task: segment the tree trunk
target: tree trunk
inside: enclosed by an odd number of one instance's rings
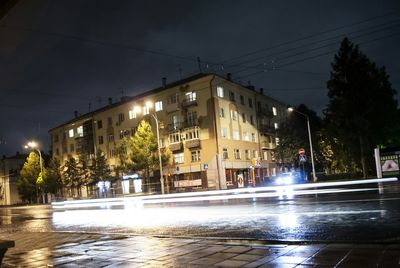
[[[363,178],[367,178],[366,165],[365,160],[364,143],[363,138],[360,134],[359,138],[360,144],[361,163],[363,175]]]

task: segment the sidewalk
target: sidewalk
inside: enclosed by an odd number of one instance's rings
[[[7,252],[3,261],[3,267],[162,267],[286,267],[400,267],[400,244],[267,244],[254,241],[246,242],[232,240],[228,241],[200,238],[181,238],[117,235],[68,233],[1,233],[0,238],[15,240],[16,246]]]

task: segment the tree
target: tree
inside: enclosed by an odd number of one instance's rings
[[[98,183],[99,181],[103,181],[110,180],[111,178],[111,170],[108,164],[104,154],[100,149],[96,153],[96,158],[92,160],[92,164],[90,167],[90,177],[91,179],[89,185],[94,185]]]
[[[282,165],[287,168],[296,167],[299,148],[305,148],[306,154],[310,160],[309,142],[307,124],[306,118],[302,115],[295,112],[292,112],[278,130],[279,144],[276,148],[276,155]],[[316,163],[322,163],[323,159],[320,153],[319,144],[318,140],[320,136],[321,124],[321,118],[316,113],[316,112],[310,109],[305,104],[301,104],[295,109],[309,116],[313,146],[313,150]]]
[[[19,177],[17,183],[17,188],[22,200],[26,202],[32,203],[36,200],[37,202],[38,194],[38,188],[37,181],[41,172],[39,155],[35,152],[31,152],[28,157],[22,169],[21,169]]]
[[[142,120],[138,127],[138,128],[133,137],[132,136],[129,143],[130,153],[130,159],[132,163],[131,166],[132,170],[138,170],[142,171],[144,179],[147,184],[149,183],[149,178],[150,170],[157,168],[158,162],[158,155],[157,157],[158,149],[158,144],[156,139],[152,131],[149,123],[143,120]]]
[[[80,172],[78,167],[75,158],[71,157],[71,158],[67,160],[64,166],[64,170],[62,179],[63,183],[63,185],[67,187],[67,188],[70,192],[70,195],[74,196],[77,190],[79,195],[79,189],[77,189],[77,186],[81,183],[79,182],[80,178]]]
[[[45,170],[43,178],[43,184],[44,190],[46,193],[50,193],[55,195],[56,196],[60,195],[61,194],[62,184],[62,178],[60,161],[56,158],[52,158],[50,161],[48,168]]]
[[[394,140],[393,136],[393,132],[399,119],[397,107],[397,102],[394,97],[396,93],[392,88],[387,74],[384,68],[380,68],[374,63],[369,60],[366,55],[359,51],[358,46],[353,45],[346,37],[342,42],[339,51],[335,56],[332,66],[331,77],[327,84],[328,90],[329,104],[324,112],[326,116],[326,130],[335,142],[331,144],[335,154],[341,149],[348,155],[350,161],[356,163],[355,171],[361,170],[366,178],[368,169],[373,167],[372,150],[378,144],[383,144],[388,145]]]

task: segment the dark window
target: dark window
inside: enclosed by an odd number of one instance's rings
[[[234,92],[230,91],[229,92],[229,98],[231,101],[235,101],[235,96]]]
[[[250,117],[250,122],[253,126],[254,124],[254,122],[252,114]]]
[[[246,118],[245,113],[242,113],[242,119],[243,123],[246,123]]]
[[[253,103],[251,98],[248,99],[249,107],[252,108],[253,107]]]
[[[54,142],[58,142],[59,141],[59,137],[58,134],[55,134],[54,137]]]
[[[124,114],[122,113],[121,112],[118,116],[118,122],[120,123],[124,121]]]
[[[100,129],[102,128],[102,120],[98,120],[97,123],[97,128]]]
[[[103,138],[103,136],[99,136],[98,138],[99,140],[99,144],[103,144],[104,143]]]
[[[243,105],[245,105],[244,98],[241,94],[240,96],[240,103]]]
[[[112,118],[110,117],[108,117],[108,126],[112,126]]]
[[[114,142],[114,135],[113,134],[109,134],[108,137],[108,142]]]

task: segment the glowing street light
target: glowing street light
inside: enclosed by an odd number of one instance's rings
[[[309,140],[310,151],[312,167],[313,181],[316,182],[317,180],[314,163],[313,151],[312,142],[310,127],[309,116],[297,110],[292,107],[289,107],[288,110],[289,112],[293,112],[293,111],[297,113],[306,117],[307,121],[308,134]]]
[[[153,106],[153,103],[149,101],[147,102],[146,103],[145,108],[147,109],[146,114],[144,111],[143,113],[144,115],[147,114],[151,115],[155,121],[156,123],[156,132],[157,136],[158,152],[159,161],[160,177],[161,191],[163,195],[165,193],[164,188],[163,172],[162,163],[161,148],[160,144],[159,125],[159,121],[157,116],[156,113],[149,113],[149,109]],[[140,113],[141,111],[140,107],[134,107],[134,111],[137,113]]]
[[[43,176],[43,170],[42,159],[41,152],[38,148],[38,143],[34,141],[31,141],[27,143],[27,145],[23,146],[27,149],[29,149],[30,148],[35,150],[39,153],[40,169],[40,176]],[[37,190],[37,184],[38,184],[36,181],[36,192]],[[44,197],[42,194],[43,202],[44,204]],[[39,198],[38,196],[37,198]]]

